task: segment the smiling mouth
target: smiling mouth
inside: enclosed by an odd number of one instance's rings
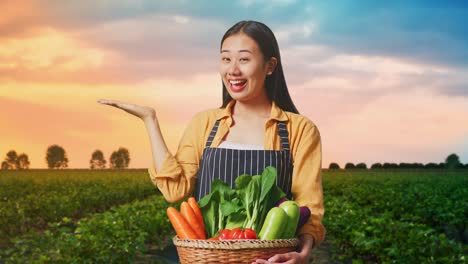
[[[232,91],[236,92],[240,92],[241,91],[246,87],[247,81],[248,80],[229,80],[230,87]]]

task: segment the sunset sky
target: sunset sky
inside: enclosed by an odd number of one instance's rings
[[[189,121],[197,112],[221,106],[221,82],[218,71],[220,39],[226,30],[240,20],[258,20],[271,27],[278,39],[287,82],[292,97],[300,112],[312,120],[320,130],[323,147],[323,167],[328,167],[329,163],[364,162],[369,166],[376,162],[443,162],[450,153],[457,153],[463,163],[468,163],[468,29],[466,25],[468,6],[461,1],[325,1],[263,0],[226,1],[84,0],[78,1],[2,0],[0,6],[0,163],[10,149],[29,154],[31,168],[46,168],[45,155],[48,145],[57,144],[65,148],[72,168],[88,168],[92,151],[101,149],[106,158],[121,146],[128,148],[131,156],[130,168],[147,168],[151,161],[149,141],[142,121],[120,110],[96,103],[98,99],[112,99],[155,107],[169,148],[175,152],[182,133]]]

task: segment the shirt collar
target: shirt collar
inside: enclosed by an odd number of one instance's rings
[[[289,119],[288,118],[285,112],[281,108],[277,106],[275,102],[272,102],[272,105],[269,120],[273,119],[279,121],[286,121]],[[232,108],[235,104],[235,100],[231,100],[226,106],[227,107],[219,109],[217,116],[217,119],[220,119],[228,117],[232,117]]]

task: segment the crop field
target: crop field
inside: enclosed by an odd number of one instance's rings
[[[53,170],[32,170],[28,171],[0,171],[0,263],[104,263],[141,262],[142,257],[148,254],[149,246],[153,249],[163,249],[174,232],[165,214],[165,209],[170,205],[165,201],[151,182],[145,170]],[[468,170],[450,171],[441,170],[324,170],[323,181],[325,200],[325,211],[324,224],[327,229],[326,248],[320,246],[319,250],[327,250],[330,262],[339,263],[467,263],[468,245]],[[148,261],[160,263],[158,259],[143,258]]]
[[[103,171],[81,170],[33,170],[29,171],[0,171],[0,217],[0,245],[8,243],[8,239],[33,230],[44,230],[49,223],[54,223],[64,219],[76,220],[93,213],[104,212],[113,206],[143,199],[151,195],[159,193],[149,181],[145,170],[129,171],[117,171],[107,170]]]
[[[350,260],[355,263],[467,263],[468,245],[468,171],[424,170],[403,171],[399,170],[358,170],[354,171],[329,171],[325,173],[323,185],[324,189],[326,214],[324,220],[324,224],[328,230],[328,234],[334,245],[337,259]]]

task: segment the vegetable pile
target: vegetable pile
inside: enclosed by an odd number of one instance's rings
[[[211,192],[199,200],[197,207],[194,197],[189,198],[189,206],[184,201],[181,205],[181,214],[174,208],[170,207],[167,212],[170,220],[180,239],[204,239],[208,237],[212,240],[241,239],[260,239],[264,240],[293,238],[298,230],[307,220],[310,215],[308,207],[300,207],[296,202],[287,200],[283,191],[275,184],[278,171],[273,167],[266,167],[262,174],[252,176],[245,174],[238,176],[235,180],[235,188],[233,189],[227,184],[218,179],[213,180]]]
[[[199,205],[202,211],[207,234],[210,237],[216,236],[218,232],[224,229],[232,229],[237,227],[244,228],[252,228],[257,234],[261,228],[269,209],[275,206],[276,202],[285,196],[284,192],[275,185],[276,179],[276,169],[272,167],[267,167],[261,175],[252,176],[245,174],[238,176],[235,180],[235,189],[231,189],[229,185],[216,178],[212,184],[212,192],[205,196],[199,201]]]

